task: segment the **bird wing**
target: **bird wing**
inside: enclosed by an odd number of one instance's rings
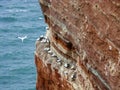
[[[22,37],[17,37],[20,39],[22,39]]]
[[[22,37],[25,39],[28,37],[26,36]]]

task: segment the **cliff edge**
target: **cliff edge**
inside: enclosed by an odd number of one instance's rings
[[[35,60],[37,71],[37,76],[36,89],[39,90],[120,90],[120,0],[40,0],[40,4],[43,12],[45,21],[48,25],[45,36],[41,36],[36,42]]]

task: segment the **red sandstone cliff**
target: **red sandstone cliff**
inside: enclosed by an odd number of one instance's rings
[[[41,37],[40,40],[36,41],[35,64],[36,62],[37,72],[37,78],[36,89],[39,90],[120,90],[120,0],[40,0],[40,4],[44,15],[45,21],[48,24],[49,28],[46,33],[46,37]]]

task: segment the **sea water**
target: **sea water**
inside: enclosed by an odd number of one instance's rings
[[[45,29],[46,25],[44,22],[44,18],[43,17],[42,12],[39,5],[38,0],[0,0],[0,90],[35,90],[36,82],[36,69],[34,61],[35,42],[37,38],[41,35],[45,33]],[[28,37],[22,42],[18,37],[23,37],[26,36]]]

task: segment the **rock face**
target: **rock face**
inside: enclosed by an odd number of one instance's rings
[[[37,72],[37,78],[36,89],[39,90],[120,90],[120,0],[40,0],[40,4],[44,15],[45,21],[48,25],[47,31],[45,37],[40,37],[40,39],[36,41],[35,64],[36,62]]]

